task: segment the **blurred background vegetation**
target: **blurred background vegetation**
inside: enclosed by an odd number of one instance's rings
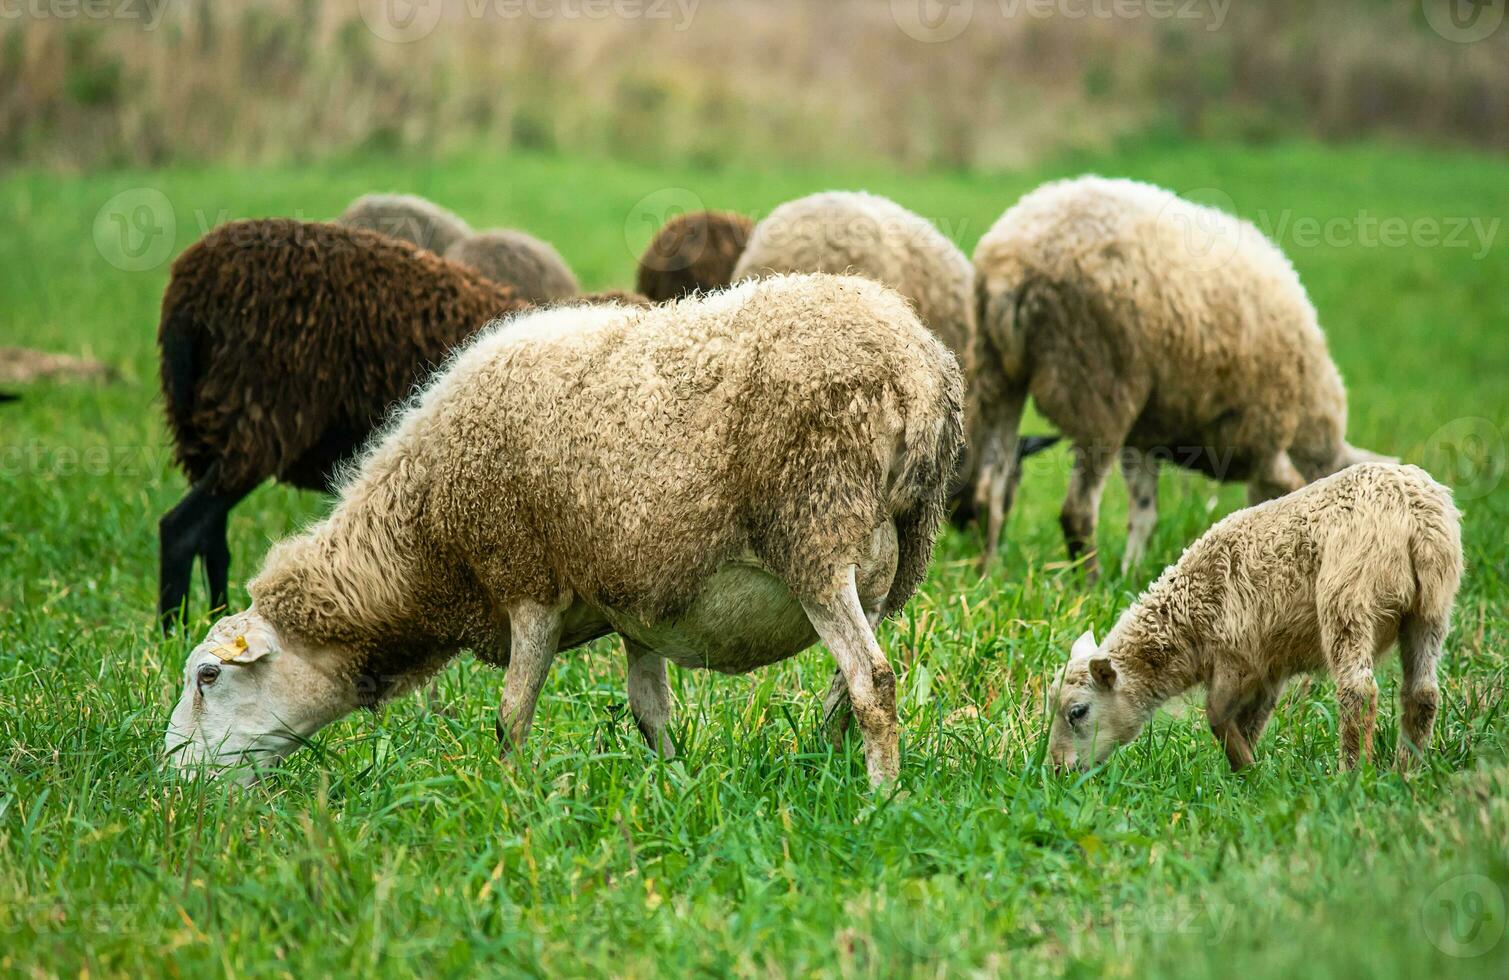
[[[1509,148],[1509,28],[1476,43],[1458,43],[1439,28],[1472,13],[1470,0],[1083,0],[639,0],[381,0],[246,0],[109,0],[88,14],[90,0],[13,0],[0,22],[0,161],[75,170],[227,160],[245,163],[298,162],[335,153],[375,151],[439,156],[476,147],[609,155],[641,162],[716,168],[730,163],[872,161],[910,169],[1010,169],[1071,151],[1099,152],[1128,137],[1264,142],[1284,138],[1409,140],[1489,149]],[[394,40],[383,21],[405,14],[421,23],[411,40]],[[947,18],[963,16],[968,29],[953,30]]]

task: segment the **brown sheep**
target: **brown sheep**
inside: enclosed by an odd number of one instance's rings
[[[664,302],[698,292],[707,292],[728,286],[732,281],[734,269],[749,238],[753,223],[746,216],[726,211],[699,211],[678,216],[666,222],[642,254],[638,264],[637,289],[654,302]]]
[[[251,588],[252,608],[221,620],[187,659],[182,696],[166,734],[180,768],[217,767],[284,755],[335,717],[414,688],[463,648],[507,668],[497,722],[505,751],[523,746],[549,666],[558,653],[615,632],[625,639],[630,707],[651,748],[669,756],[667,662],[737,674],[794,656],[821,639],[838,661],[874,783],[897,777],[896,681],[872,625],[904,605],[925,575],[962,434],[962,383],[956,361],[891,289],[856,277],[786,276],[647,309],[583,305],[535,312],[488,331],[459,353],[365,456],[327,520],[274,546]]]
[[[1207,685],[1207,718],[1233,769],[1246,767],[1286,680],[1295,674],[1325,669],[1336,683],[1343,766],[1349,768],[1371,753],[1377,698],[1374,665],[1397,640],[1403,675],[1398,763],[1403,769],[1428,749],[1438,702],[1436,671],[1462,571],[1460,517],[1449,492],[1418,467],[1364,462],[1278,499],[1227,516],[1188,548],[1120,619],[1101,645],[1087,632],[1074,645],[1070,660],[1055,682],[1050,752],[1057,765],[1088,768],[1134,738],[1161,703],[1197,685]]]
[[[176,458],[192,485],[185,498],[161,519],[159,612],[168,627],[183,611],[196,555],[205,562],[213,608],[227,604],[229,558],[225,527],[229,509],[269,477],[302,488],[329,489],[333,474],[392,409],[439,365],[454,347],[496,316],[527,307],[512,291],[416,245],[367,230],[281,219],[234,222],[210,231],[177,259],[163,299],[159,335],[164,403]]]

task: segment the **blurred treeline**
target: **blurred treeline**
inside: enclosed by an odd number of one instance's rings
[[[1120,6],[1117,0],[972,0],[970,26],[949,41],[920,41],[905,29],[905,0],[650,0],[512,0],[445,0],[441,21],[418,41],[385,41],[368,23],[396,0],[105,0],[111,16],[62,15],[85,0],[20,0],[0,22],[0,160],[74,169],[209,160],[263,161],[367,150],[427,153],[480,145],[616,155],[653,162],[880,160],[907,167],[1000,168],[1067,150],[1101,148],[1128,135],[1260,141],[1302,135],[1329,140],[1382,138],[1501,149],[1509,146],[1509,24],[1475,44],[1447,40],[1417,0],[1152,0]],[[916,0],[936,14],[952,9],[948,0]]]

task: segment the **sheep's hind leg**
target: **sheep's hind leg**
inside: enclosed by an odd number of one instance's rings
[[[1067,494],[1061,512],[1060,519],[1070,560],[1077,560],[1083,555],[1087,580],[1093,582],[1098,578],[1095,538],[1100,500],[1112,461],[1120,452],[1121,446],[1091,447],[1076,443],[1073,449],[1074,462]]]
[[[822,710],[823,731],[834,749],[842,749],[853,718],[853,713],[846,679],[842,668],[835,668],[828,691],[824,698]],[[866,611],[866,619],[873,633],[884,615],[883,607]]]
[[[981,397],[977,404],[980,417],[976,423],[982,440],[974,490],[974,510],[984,518],[984,545],[980,563],[982,573],[991,565],[998,550],[1005,520],[1011,508],[1020,478],[1021,464],[1018,454],[1020,421],[1027,395],[1026,390],[1007,390],[1003,387],[991,397]]]
[[[1158,460],[1151,454],[1127,448],[1121,458],[1122,472],[1128,495],[1128,532],[1121,571],[1125,574],[1140,563],[1146,551],[1146,546],[1157,522]]]
[[[497,733],[503,755],[523,747],[532,723],[537,701],[557,649],[563,621],[563,609],[549,607],[528,600],[514,603],[508,610],[510,637],[510,655],[497,717]]]
[[[1340,618],[1334,608],[1322,605],[1321,616],[1332,621],[1325,629],[1325,647],[1328,666],[1336,687],[1341,745],[1340,758],[1343,769],[1354,769],[1360,760],[1371,758],[1376,717],[1378,690],[1373,671],[1371,630],[1360,621],[1350,618]]]
[[[652,750],[667,760],[675,757],[676,749],[666,729],[669,718],[671,701],[665,659],[650,649],[624,636],[624,645],[628,660],[627,687],[629,704],[638,728]]]
[[[1439,702],[1439,694],[1436,671],[1447,630],[1447,622],[1410,615],[1401,622],[1398,642],[1402,673],[1401,702],[1401,729],[1395,763],[1400,770],[1408,770],[1429,749]]]
[[[829,595],[819,598],[802,598],[803,609],[820,637],[832,653],[844,677],[854,716],[863,737],[868,771],[871,783],[876,785],[896,779],[899,769],[895,676],[876,640],[858,594],[855,578],[855,567],[850,565]]]

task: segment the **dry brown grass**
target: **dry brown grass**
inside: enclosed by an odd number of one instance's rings
[[[95,19],[60,14],[75,0],[23,0],[0,23],[0,158],[70,168],[189,159],[284,160],[364,148],[433,152],[478,142],[704,163],[754,158],[808,163],[868,157],[910,167],[1011,167],[1063,149],[1100,149],[1120,136],[1150,129],[1198,137],[1253,139],[1299,134],[1340,139],[1381,135],[1501,148],[1509,145],[1509,24],[1477,44],[1443,40],[1411,0],[1353,0],[1320,6],[1289,0],[968,0],[918,0],[930,9],[972,11],[968,28],[946,42],[919,42],[904,29],[911,0],[609,0],[444,0],[441,20],[426,37],[402,44],[380,38],[363,18],[391,1],[253,0],[237,6],[208,0],[103,0],[106,9],[139,15]]]

